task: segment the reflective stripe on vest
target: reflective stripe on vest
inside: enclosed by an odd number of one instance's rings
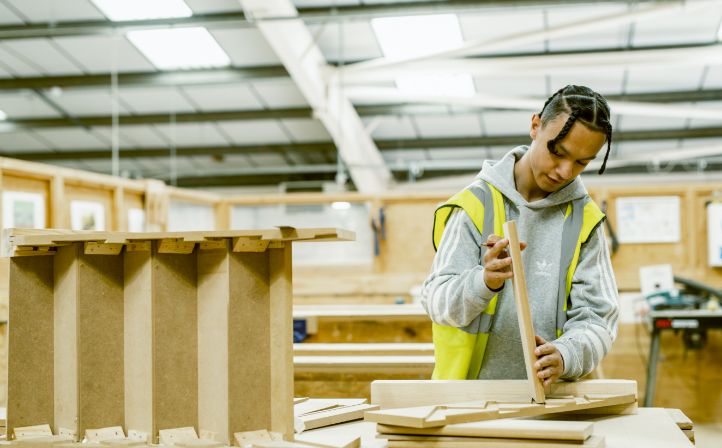
[[[498,295],[494,295],[485,311],[476,318],[467,326],[458,328],[433,324],[436,365],[432,379],[476,379],[481,368],[489,332],[492,326]],[[582,244],[587,241],[592,232],[605,216],[588,196],[569,203],[565,212],[565,219],[562,231],[562,237],[557,305],[556,334],[560,336],[567,318],[566,312],[574,274]],[[449,217],[455,208],[462,208],[471,219],[484,241],[493,233],[503,237],[502,225],[506,220],[503,195],[489,183],[477,181],[453,197],[437,209],[434,219],[433,238],[434,249],[438,247]]]

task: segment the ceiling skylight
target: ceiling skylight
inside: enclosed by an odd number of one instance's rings
[[[404,59],[456,48],[464,44],[458,17],[454,14],[442,14],[421,16],[375,18],[371,23],[385,57],[393,59]],[[402,75],[396,79],[399,89],[405,93],[416,94],[436,94],[460,96],[473,96],[475,92],[473,81],[470,75],[464,73],[452,75]]]
[[[184,17],[188,17],[192,15],[192,11],[183,0],[91,0],[109,20],[116,21],[124,21],[167,18]]]
[[[159,69],[191,69],[220,67],[230,65],[230,59],[206,28],[200,27],[192,27],[188,28],[176,28],[130,31],[127,35],[128,39]]]

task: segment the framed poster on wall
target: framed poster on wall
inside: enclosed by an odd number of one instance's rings
[[[128,232],[146,232],[145,217],[145,210],[138,208],[130,208],[128,211]]]
[[[37,193],[10,191],[5,191],[3,194],[3,228],[46,228],[46,208],[45,199],[42,194]]]
[[[101,231],[105,230],[105,209],[102,203],[90,201],[74,200],[71,203],[71,230],[80,230]]]
[[[708,243],[708,264],[712,267],[722,267],[722,203],[718,202],[712,202],[707,207],[707,221]]]
[[[648,196],[646,197],[621,197],[616,199],[617,232],[619,243],[675,243],[680,241],[681,237],[680,222],[680,198],[676,196]]]

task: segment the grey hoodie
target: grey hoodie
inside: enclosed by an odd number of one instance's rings
[[[516,219],[520,239],[529,245],[522,253],[535,332],[558,348],[564,360],[563,378],[576,379],[591,372],[608,352],[616,336],[618,315],[618,294],[602,226],[598,227],[582,247],[577,268],[573,277],[571,300],[563,335],[556,340],[556,313],[562,226],[567,203],[588,193],[578,177],[561,189],[538,201],[527,202],[516,189],[513,170],[515,162],[529,149],[525,145],[514,149],[497,162],[485,161],[478,178],[493,185],[503,194],[507,220]],[[432,266],[432,271],[423,286],[422,303],[433,322],[447,326],[464,327],[485,310],[494,293],[486,287],[483,276],[484,241],[468,215],[462,209],[456,209],[448,221]],[[511,282],[507,281],[500,293],[479,379],[524,379],[526,375]]]

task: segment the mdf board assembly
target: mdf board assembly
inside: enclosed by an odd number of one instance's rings
[[[158,233],[125,233],[19,230],[9,229],[4,236],[4,255],[11,257],[9,285],[9,357],[7,431],[12,435],[14,428],[48,423],[56,434],[64,433],[81,440],[86,429],[118,426],[147,435],[154,442],[160,430],[183,427],[214,433],[218,442],[231,443],[235,432],[266,428],[289,436],[293,435],[292,277],[291,246],[292,241],[352,241],[354,233],[338,229],[299,229],[284,227],[271,230]]]

